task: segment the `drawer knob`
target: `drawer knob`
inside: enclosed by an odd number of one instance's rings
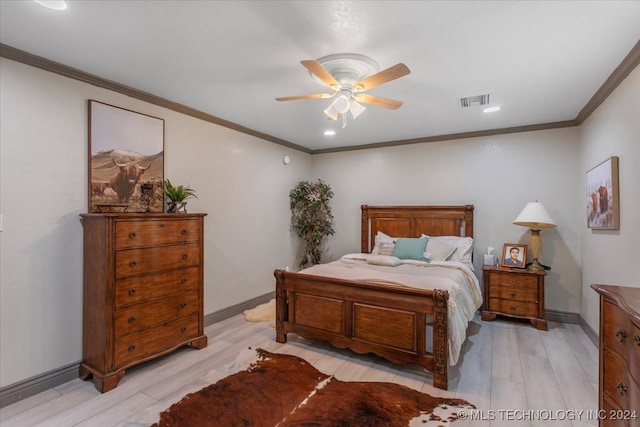
[[[634,337],[634,341],[637,346],[640,346],[640,335],[635,335]]]
[[[183,283],[187,283],[188,279],[186,277],[182,277],[181,282],[181,283],[185,284]]]
[[[516,283],[514,279],[510,279],[510,283],[511,285],[515,285],[515,283]]]
[[[625,330],[621,329],[619,329],[616,333],[616,337],[620,343],[624,343],[627,335]]]
[[[137,263],[135,260],[131,260],[133,261],[130,261],[129,265],[131,266],[129,267],[134,267],[138,264]]]
[[[187,306],[187,302],[182,302],[180,305],[181,308],[185,308]]]
[[[131,288],[130,290],[129,288],[128,294],[132,296],[136,294],[136,290],[135,288]]]
[[[130,346],[129,344],[128,351],[130,351],[131,352],[135,350],[136,348],[135,344],[131,344]]]
[[[185,235],[189,232],[185,229],[182,229],[181,232],[182,235]]]
[[[628,388],[627,387],[623,382],[620,382],[617,386],[616,388],[621,396],[624,396],[627,391]]]
[[[129,238],[132,239],[133,239],[137,237],[137,234],[134,232],[130,232],[129,234]]]
[[[182,333],[186,332],[187,328],[186,326],[182,326],[180,330],[181,330]]]
[[[510,294],[511,298],[515,298],[517,294],[514,292],[513,292]]]
[[[136,321],[136,317],[134,316],[130,316],[132,317],[129,317],[128,321],[130,324],[135,322]]]
[[[188,253],[187,255],[186,253],[182,255],[182,259],[185,260],[188,258]]]
[[[516,307],[512,307],[514,306],[510,307],[511,311],[515,311],[516,309]]]

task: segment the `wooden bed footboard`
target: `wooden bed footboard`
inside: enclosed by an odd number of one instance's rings
[[[281,343],[286,342],[288,333],[295,333],[304,338],[322,340],[340,348],[348,348],[359,354],[372,353],[398,364],[416,364],[433,373],[433,386],[443,389],[448,388],[448,292],[444,290],[425,290],[387,284],[358,282],[291,272],[275,269],[276,285],[276,340]],[[427,343],[427,335],[432,336],[431,340]]]

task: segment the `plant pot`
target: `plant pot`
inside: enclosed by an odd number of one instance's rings
[[[187,202],[173,202],[169,201],[168,203],[167,201],[167,213],[185,213],[187,212],[186,207]]]

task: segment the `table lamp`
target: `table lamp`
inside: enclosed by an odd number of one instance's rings
[[[540,253],[542,243],[539,231],[543,228],[551,228],[556,227],[556,225],[542,203],[536,202],[529,202],[516,218],[513,223],[522,226],[529,227],[531,232],[529,247],[533,258],[533,262],[528,269],[534,271],[543,271],[544,267],[540,264],[538,260]]]

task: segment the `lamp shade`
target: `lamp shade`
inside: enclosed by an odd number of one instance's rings
[[[528,227],[532,229],[551,228],[556,227],[556,225],[544,206],[543,204],[536,201],[537,202],[529,202],[516,218],[513,223],[517,225]]]

